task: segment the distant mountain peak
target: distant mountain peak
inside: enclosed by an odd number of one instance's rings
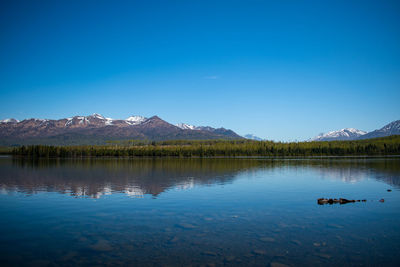
[[[366,134],[367,132],[353,128],[345,128],[335,131],[331,131],[326,133],[322,133],[315,137],[309,140],[310,141],[324,141],[343,140],[353,140],[358,138],[361,136]]]
[[[8,119],[0,120],[0,123],[8,123],[12,124],[17,123],[20,121],[13,118],[6,118]]]
[[[375,130],[366,134],[359,138],[362,139],[375,138],[388,136],[393,135],[400,135],[400,120],[396,120],[384,126],[380,129]]]
[[[380,129],[383,131],[399,130],[400,130],[400,120],[396,120],[398,121],[394,121],[386,125],[382,128]]]
[[[124,120],[129,124],[132,125],[136,125],[141,123],[145,121],[148,118],[146,118],[142,116],[132,115],[134,116],[131,116]]]
[[[155,120],[163,120],[161,118],[156,115],[153,116],[148,119]]]
[[[244,138],[258,141],[262,141],[265,140],[261,138],[252,134],[247,134],[243,136]]]
[[[100,119],[105,119],[105,117],[100,114],[96,113],[94,113],[90,116],[88,117],[94,117]]]

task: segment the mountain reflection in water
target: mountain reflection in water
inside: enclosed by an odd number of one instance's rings
[[[338,158],[326,159],[290,159],[284,160],[272,159],[132,159],[25,159],[1,158],[0,163],[0,189],[2,193],[20,192],[28,195],[40,192],[56,192],[77,197],[86,197],[97,198],[115,193],[123,193],[130,197],[142,197],[148,193],[154,197],[170,189],[190,189],[197,185],[230,184],[241,173],[273,172],[282,169],[290,169],[294,171],[307,170],[314,171],[322,179],[340,180],[345,182],[356,183],[370,177],[372,172],[374,178],[396,187],[400,187],[400,166],[398,158],[385,158],[375,159],[365,158],[343,159]]]

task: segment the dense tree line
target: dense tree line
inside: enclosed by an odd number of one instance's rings
[[[0,155],[6,155],[11,153],[12,152],[12,148],[10,147],[8,147],[0,146]]]
[[[349,141],[307,142],[289,142],[291,143],[267,141],[235,140],[228,141],[224,140],[205,140],[201,141],[197,140],[153,141],[113,141],[104,146],[47,146],[41,145],[27,146],[23,146],[13,149],[12,154],[20,156],[41,157],[154,157],[215,157],[268,156],[272,157],[277,156],[282,157],[301,156],[341,156],[364,155],[400,155],[400,136],[389,137],[365,140]]]

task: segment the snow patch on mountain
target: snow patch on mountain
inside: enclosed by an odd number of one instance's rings
[[[72,124],[73,120],[72,122],[73,118],[67,118],[67,121],[64,126],[68,126]]]
[[[96,113],[94,113],[90,116],[88,117],[93,117],[101,120],[105,120],[106,118],[100,114]]]
[[[113,125],[116,123],[124,122],[129,125],[137,125],[142,123],[148,119],[142,116],[131,116],[124,120],[118,119],[109,118],[97,113],[93,113],[92,115],[86,116],[77,116],[66,118],[67,122],[66,120],[65,126],[70,126],[76,124],[76,123],[85,125],[90,124],[96,124]]]
[[[207,131],[212,132],[216,130],[217,129],[209,126],[196,126],[184,123],[179,123],[174,125],[182,129],[186,130],[190,130]]]
[[[111,118],[105,118],[105,124],[108,125],[113,125],[113,119]]]
[[[174,126],[176,126],[182,129],[184,129],[195,130],[196,128],[196,126],[191,125],[184,123],[179,123]]]

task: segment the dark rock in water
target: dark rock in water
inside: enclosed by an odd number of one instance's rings
[[[351,203],[360,202],[361,200],[351,200],[342,198],[336,199],[337,198],[333,199],[331,198],[327,199],[323,198],[319,198],[317,201],[318,205],[331,204],[329,205],[334,204],[340,203],[338,204],[344,204]],[[367,200],[362,200],[364,202]]]
[[[378,201],[380,202],[384,202],[385,200],[383,198]]]
[[[356,200],[352,200],[344,199],[340,198],[339,201],[340,205],[341,204],[353,203],[357,201]],[[358,201],[359,203],[359,200]]]
[[[328,203],[328,199],[321,198],[320,197],[317,201],[319,205],[327,204]]]

